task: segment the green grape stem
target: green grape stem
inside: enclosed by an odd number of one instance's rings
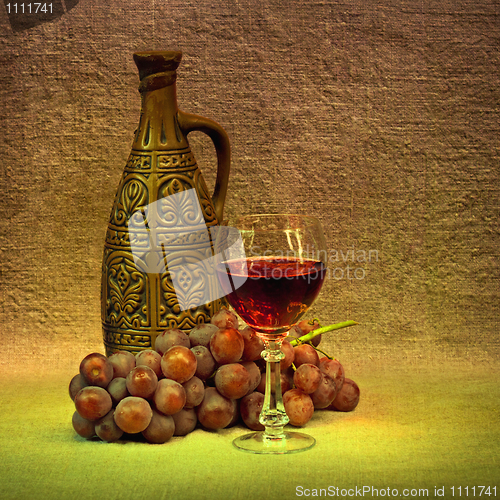
[[[291,340],[290,343],[292,346],[296,346],[302,343],[306,343],[310,341],[315,337],[324,333],[330,332],[331,331],[356,325],[359,323],[351,320],[346,321],[318,328],[299,338]]]
[[[336,359],[332,356],[331,356],[319,348],[313,345],[313,348],[318,352],[322,354],[326,357],[330,359]]]

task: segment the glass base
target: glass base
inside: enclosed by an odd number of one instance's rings
[[[266,435],[263,431],[246,434],[237,438],[233,441],[233,445],[238,449],[252,453],[261,454],[284,454],[300,452],[310,449],[316,444],[316,440],[311,436],[298,432],[290,432],[284,431],[280,436],[272,436]]]

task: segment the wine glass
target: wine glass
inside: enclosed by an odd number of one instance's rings
[[[229,303],[239,315],[262,339],[265,347],[262,356],[266,362],[266,374],[265,397],[259,420],[266,430],[244,435],[234,440],[233,444],[240,449],[255,453],[291,453],[308,449],[315,445],[315,438],[300,432],[289,432],[283,428],[289,421],[282,399],[280,375],[280,361],[285,357],[280,346],[291,328],[299,321],[318,295],[326,274],[326,244],[320,222],[312,216],[285,214],[265,214],[238,217],[234,225],[219,228],[216,244],[217,252],[217,275],[224,295]],[[272,373],[274,373],[274,399],[271,394]]]

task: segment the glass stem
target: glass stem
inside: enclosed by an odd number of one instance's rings
[[[265,396],[262,410],[259,419],[260,423],[265,426],[264,436],[271,439],[281,438],[284,435],[283,430],[284,426],[290,421],[286,413],[282,399],[280,362],[285,356],[281,349],[281,340],[265,341],[265,349],[262,353],[262,357],[266,362],[266,373]],[[272,375],[274,372],[274,399],[272,396]]]

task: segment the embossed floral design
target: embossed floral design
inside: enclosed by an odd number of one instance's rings
[[[148,194],[147,187],[140,180],[133,178],[125,182],[122,189],[120,191],[120,196],[115,204],[115,208],[112,214],[112,218],[111,223],[120,226],[126,225],[133,213],[148,204]]]
[[[215,211],[208,193],[205,182],[199,171],[196,171],[193,178],[188,175],[178,175],[175,177],[165,177],[158,193],[158,198],[162,200],[162,205],[159,215],[161,224],[167,227],[175,227],[179,224],[183,226],[191,226],[203,224],[212,225],[216,220]],[[168,198],[172,195],[177,195],[171,199]]]
[[[163,155],[158,155],[158,169],[171,169],[191,167],[196,167],[196,162],[194,156],[191,151],[188,151],[183,153]]]
[[[169,182],[164,184],[159,192],[160,197],[158,211],[159,223],[163,226],[171,228],[188,227],[203,225],[204,227],[205,222],[196,191],[190,183],[189,179],[184,179],[174,178]]]
[[[140,328],[148,324],[147,317],[147,308],[143,306],[146,279],[144,275],[138,271],[132,260],[121,255],[115,256],[109,264],[108,271],[108,316],[110,324],[121,328]]]
[[[167,310],[177,315],[184,311],[202,308],[212,302],[219,297],[218,293],[218,289],[214,289],[213,264],[210,259],[211,253],[210,247],[201,252],[195,250],[180,252],[178,256],[172,255],[169,261],[169,267],[167,272],[161,275],[161,286],[162,298]]]
[[[147,170],[151,168],[151,155],[137,155],[131,154],[128,159],[126,166],[126,169],[131,170]]]

